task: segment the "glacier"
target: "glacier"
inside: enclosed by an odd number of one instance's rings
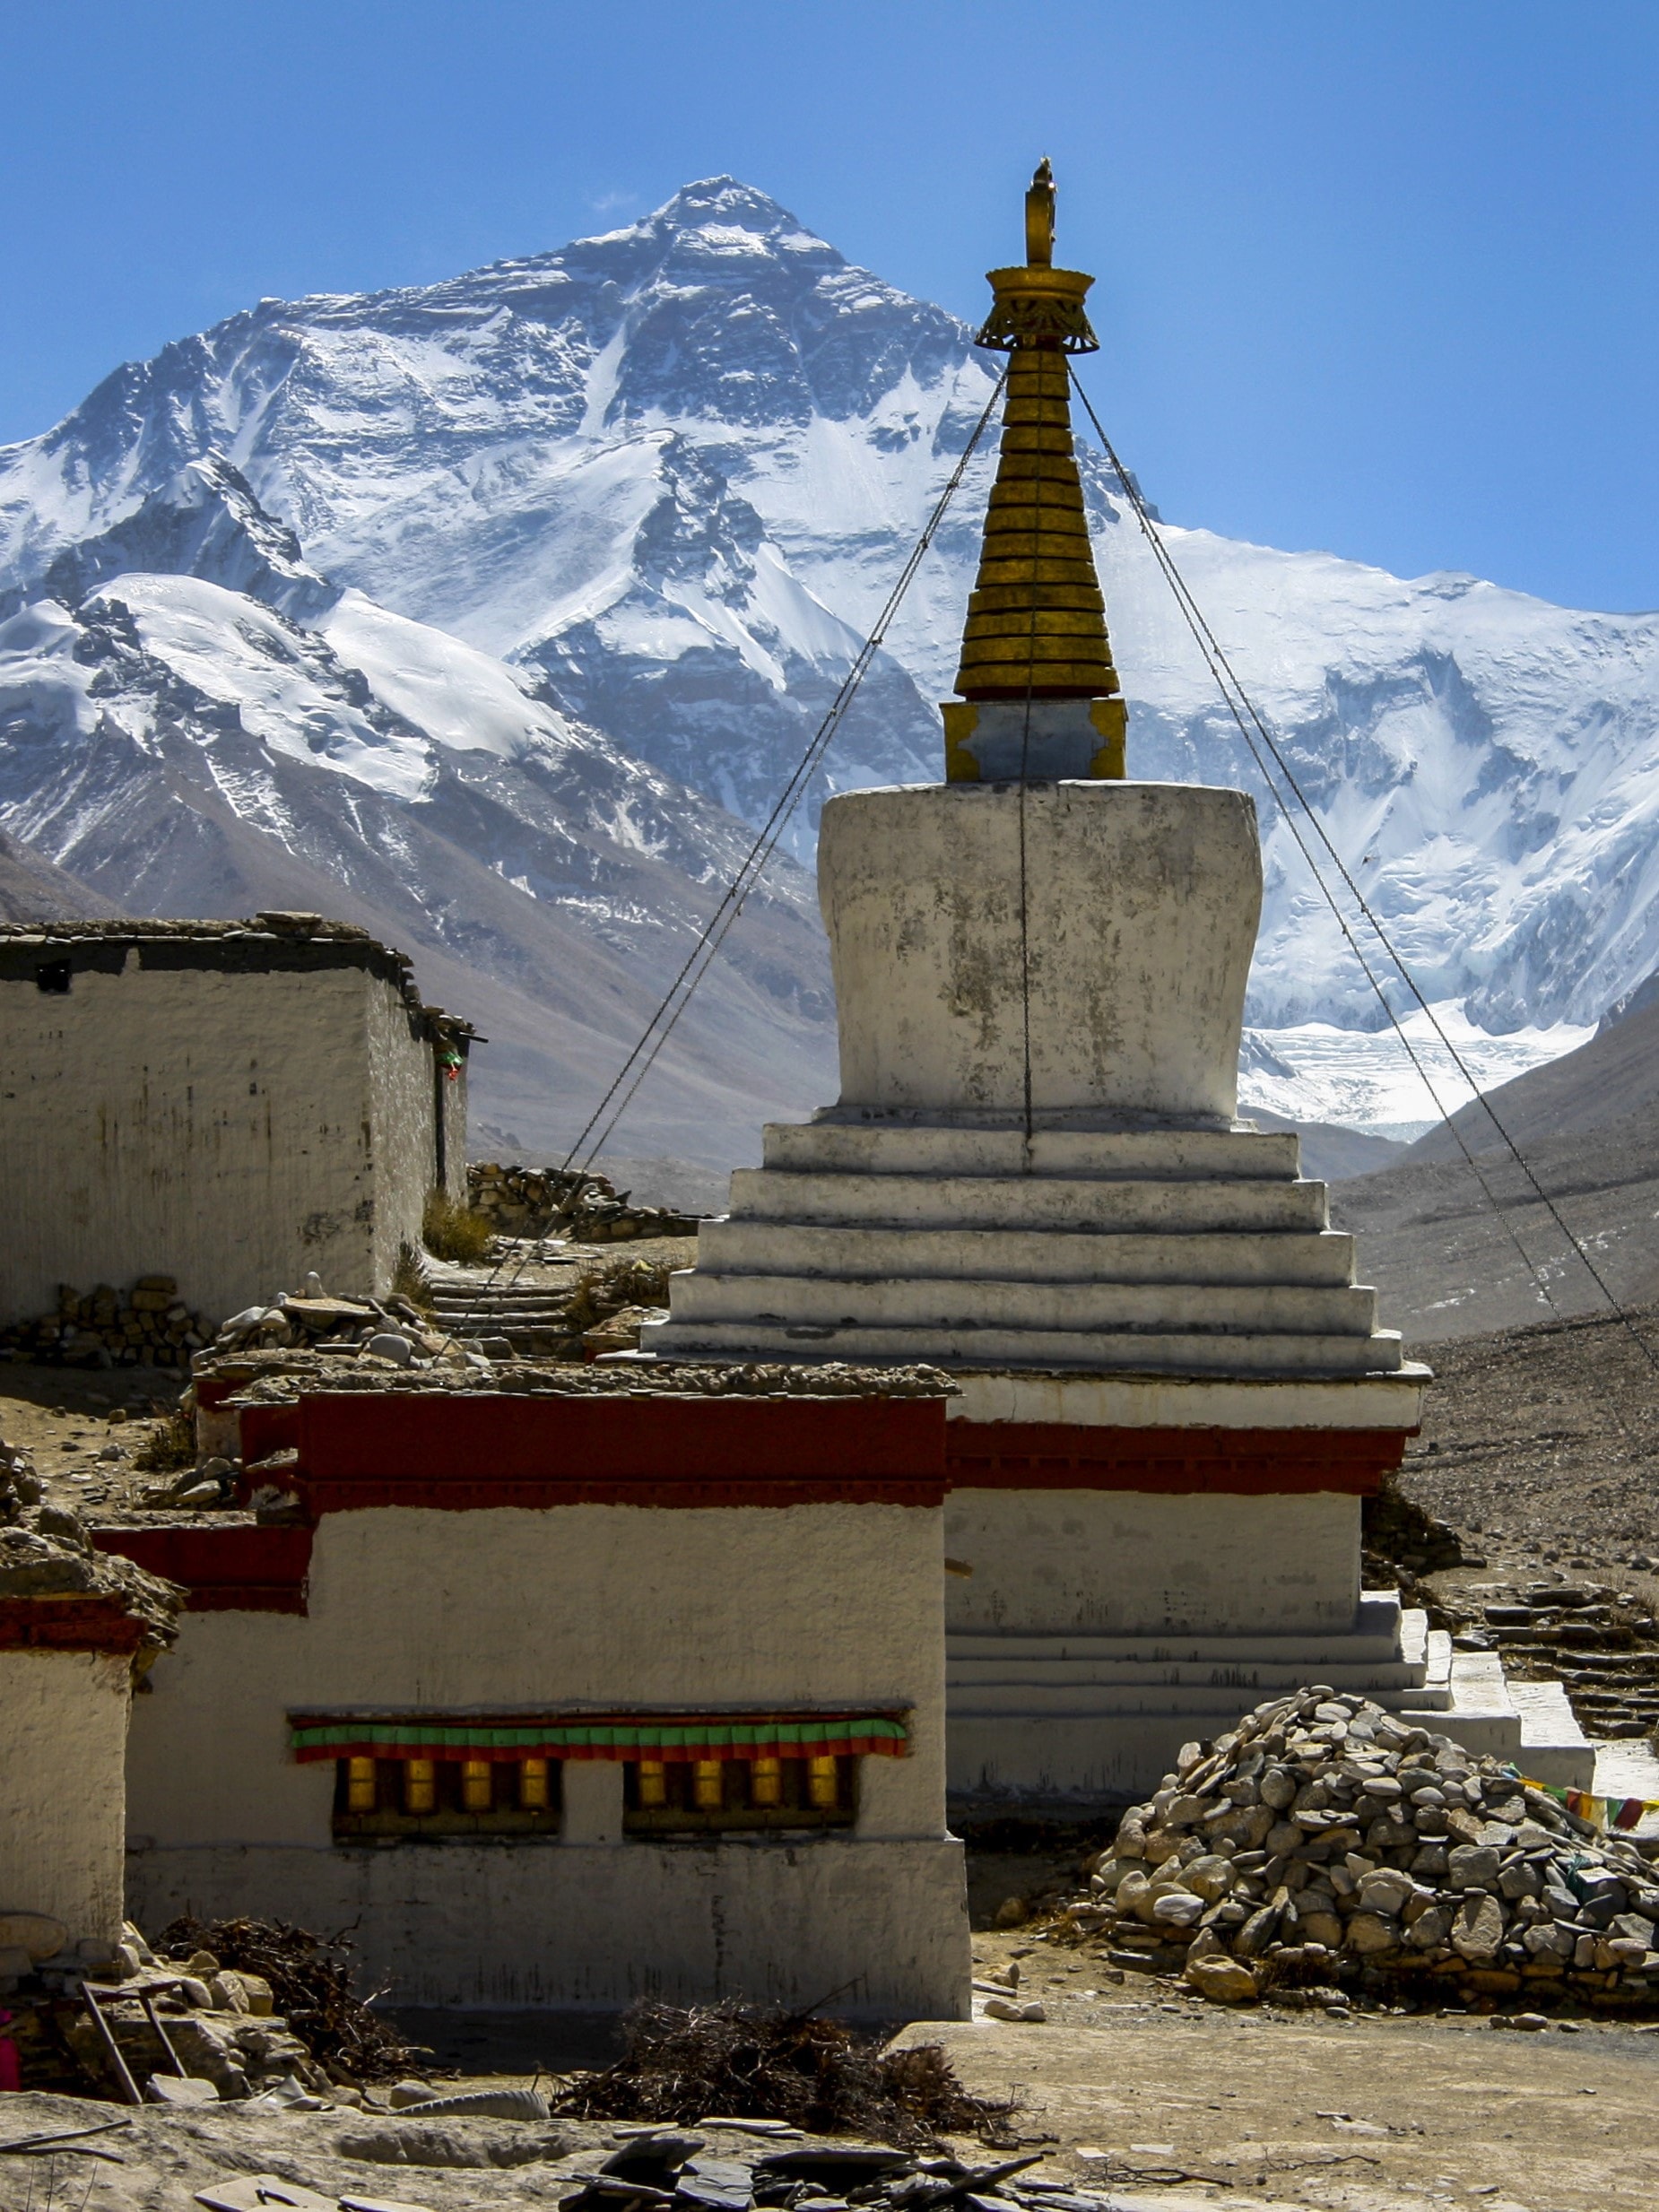
[[[960,319],[856,266],[760,190],[715,177],[624,229],[420,288],[262,302],[109,377],[52,430],[0,452],[0,615],[55,604],[83,641],[6,645],[7,697],[28,690],[27,742],[0,716],[0,825],[117,898],[140,895],[111,855],[88,868],[88,797],[68,803],[50,736],[96,750],[74,684],[20,672],[41,655],[135,654],[237,716],[259,765],[204,737],[195,774],[262,836],[293,838],[341,881],[376,875],[353,820],[394,841],[398,813],[444,820],[480,866],[650,971],[650,892],[574,888],[539,846],[525,777],[548,778],[575,742],[595,778],[564,775],[590,854],[665,853],[675,875],[671,936],[798,759],[994,387],[995,366]],[[1324,551],[1282,551],[1165,522],[1167,543],[1358,881],[1482,1081],[1567,1048],[1659,963],[1659,616],[1567,611],[1462,574],[1403,579]],[[1281,1112],[1402,1130],[1430,1115],[1351,954],[1182,626],[1109,464],[1084,438],[1081,464],[1116,656],[1129,699],[1133,775],[1243,784],[1261,804],[1267,890],[1248,1017],[1283,1074],[1246,1063],[1245,1096]],[[988,438],[789,837],[803,863],[829,791],[939,774],[938,700],[948,693],[995,448]],[[803,885],[775,892],[791,950],[751,962],[795,1028],[786,1092],[825,1082],[830,1041]],[[489,814],[458,796],[484,766],[516,786]],[[256,613],[154,589],[158,576],[212,587]],[[465,915],[428,901],[424,925],[460,943]],[[127,733],[140,753],[158,747],[152,699]],[[374,711],[336,692],[350,670]]]

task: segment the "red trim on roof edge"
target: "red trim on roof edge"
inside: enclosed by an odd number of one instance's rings
[[[1408,1432],[1396,1429],[1372,1430],[1095,1427],[1059,1423],[977,1422],[957,1419],[948,1424],[945,1451],[951,1488],[1065,1489],[1084,1488],[1151,1494],[1298,1495],[1325,1492],[1363,1496],[1376,1493],[1388,1472],[1402,1463]]]
[[[119,1599],[101,1596],[65,1596],[0,1600],[0,1652],[22,1650],[92,1652],[128,1657],[143,1646],[150,1634],[146,1623],[128,1613]]]
[[[195,1526],[184,1522],[146,1527],[98,1527],[89,1532],[97,1549],[122,1557],[188,1590],[187,1612],[234,1610],[304,1615],[314,1531],[308,1527],[244,1524]]]
[[[275,1475],[313,1514],[403,1505],[452,1510],[621,1503],[654,1508],[777,1507],[830,1503],[882,1503],[925,1507],[942,1505],[945,1490],[943,1399],[826,1398],[395,1393],[307,1393],[295,1408],[246,1408],[242,1417],[245,1462],[294,1444],[298,1462]]]

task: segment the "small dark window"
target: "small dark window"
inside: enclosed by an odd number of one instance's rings
[[[38,964],[35,971],[38,989],[43,993],[66,996],[71,991],[72,968],[69,961],[65,959]]]

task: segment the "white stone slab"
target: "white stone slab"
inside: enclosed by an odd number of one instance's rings
[[[955,1228],[980,1226],[1071,1230],[1087,1229],[1167,1234],[1242,1230],[1317,1233],[1329,1227],[1326,1187],[1319,1183],[1242,1178],[1121,1179],[1090,1177],[829,1174],[762,1169],[735,1171],[732,1178],[731,1213],[740,1219],[810,1223]]]
[[[1200,1232],[1174,1236],[1021,1228],[898,1228],[726,1219],[704,1223],[699,1230],[698,1274],[816,1275],[855,1283],[900,1276],[1003,1282],[1259,1284],[1346,1287],[1353,1280],[1354,1238],[1340,1232]]]
[[[1359,1377],[1279,1381],[1257,1377],[1123,1376],[1084,1373],[1038,1374],[968,1369],[959,1375],[957,1393],[947,1403],[947,1419],[979,1422],[1052,1423],[1081,1427],[1325,1429],[1414,1429],[1420,1421],[1423,1390],[1432,1375],[1420,1363],[1405,1362],[1393,1374]]]
[[[1369,1336],[1094,1332],[987,1327],[968,1330],[870,1325],[769,1324],[747,1319],[729,1322],[692,1321],[648,1323],[641,1331],[640,1349],[671,1358],[832,1359],[862,1362],[1116,1369],[1146,1372],[1329,1375],[1380,1373],[1401,1364],[1401,1339],[1396,1332],[1378,1332]]]
[[[807,1123],[771,1123],[765,1127],[763,1158],[767,1168],[807,1172],[1116,1177],[1134,1179],[1298,1179],[1299,1141],[1294,1132],[1260,1132],[1246,1123],[1233,1129],[1036,1127],[1028,1142],[1022,1115],[991,1127],[967,1106],[949,1119],[854,1114],[855,1109],[826,1108]]]
[[[1364,1288],[1080,1281],[1048,1282],[902,1276],[858,1280],[855,1314],[849,1314],[848,1284],[830,1277],[769,1273],[757,1288],[755,1279],[699,1269],[677,1279],[673,1287],[674,1320],[691,1325],[707,1321],[838,1323],[856,1318],[860,1327],[956,1331],[987,1329],[1045,1332],[1216,1332],[1372,1338],[1377,1294]]]

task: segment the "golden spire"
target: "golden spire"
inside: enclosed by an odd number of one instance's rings
[[[956,689],[967,706],[946,704],[947,772],[952,781],[1012,776],[1123,776],[1125,712],[1111,655],[1072,439],[1067,355],[1099,349],[1082,305],[1092,277],[1052,266],[1055,193],[1050,164],[1044,160],[1026,195],[1026,264],[989,272],[994,304],[976,343],[1011,354],[1001,450],[975,589],[970,598]],[[1006,711],[1011,702],[1021,709],[1017,747]]]

